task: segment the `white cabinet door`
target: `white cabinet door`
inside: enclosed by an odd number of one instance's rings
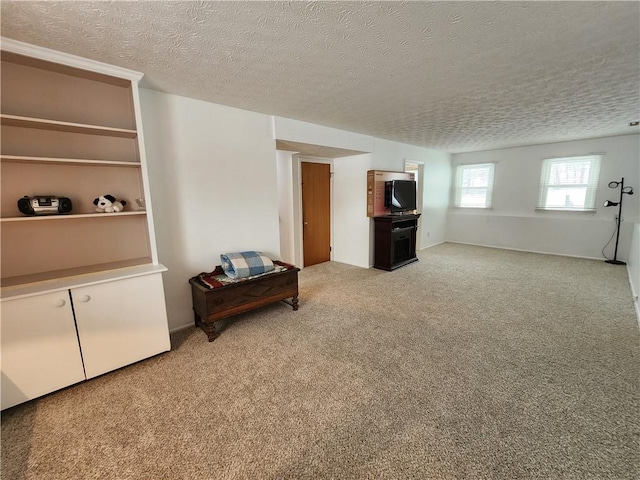
[[[81,381],[85,379],[82,360],[68,290],[39,295],[19,299],[6,299],[1,302],[1,334],[0,338],[2,369],[1,386],[1,405],[4,409]]]
[[[161,274],[154,274],[109,282],[96,285],[76,288],[71,290],[76,317],[76,321],[84,362],[86,377],[91,378],[170,349],[170,343]]]

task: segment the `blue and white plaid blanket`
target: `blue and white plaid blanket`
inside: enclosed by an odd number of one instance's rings
[[[220,255],[223,270],[226,275],[234,279],[243,278],[268,272],[274,269],[273,261],[259,252],[253,251],[246,251],[244,252],[237,252],[222,254]]]

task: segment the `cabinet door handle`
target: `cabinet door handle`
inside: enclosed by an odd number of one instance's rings
[[[84,295],[80,300],[80,302],[85,303],[89,302],[91,299],[92,298],[88,295]]]
[[[65,304],[66,306],[66,301],[63,299],[59,299],[54,302],[54,306],[59,308],[64,306]]]

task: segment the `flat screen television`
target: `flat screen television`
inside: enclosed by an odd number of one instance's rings
[[[401,213],[416,210],[416,182],[409,180],[394,180],[385,182],[385,207],[390,208],[391,213]]]

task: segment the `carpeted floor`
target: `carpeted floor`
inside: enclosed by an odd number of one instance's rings
[[[625,268],[601,262],[444,243],[419,253],[420,261],[390,273],[330,262],[305,269],[300,273],[300,311],[278,303],[236,318],[212,344],[200,330],[188,329],[173,335],[173,351],[2,412],[2,474],[4,479],[408,479],[632,479],[640,476],[640,339]]]

